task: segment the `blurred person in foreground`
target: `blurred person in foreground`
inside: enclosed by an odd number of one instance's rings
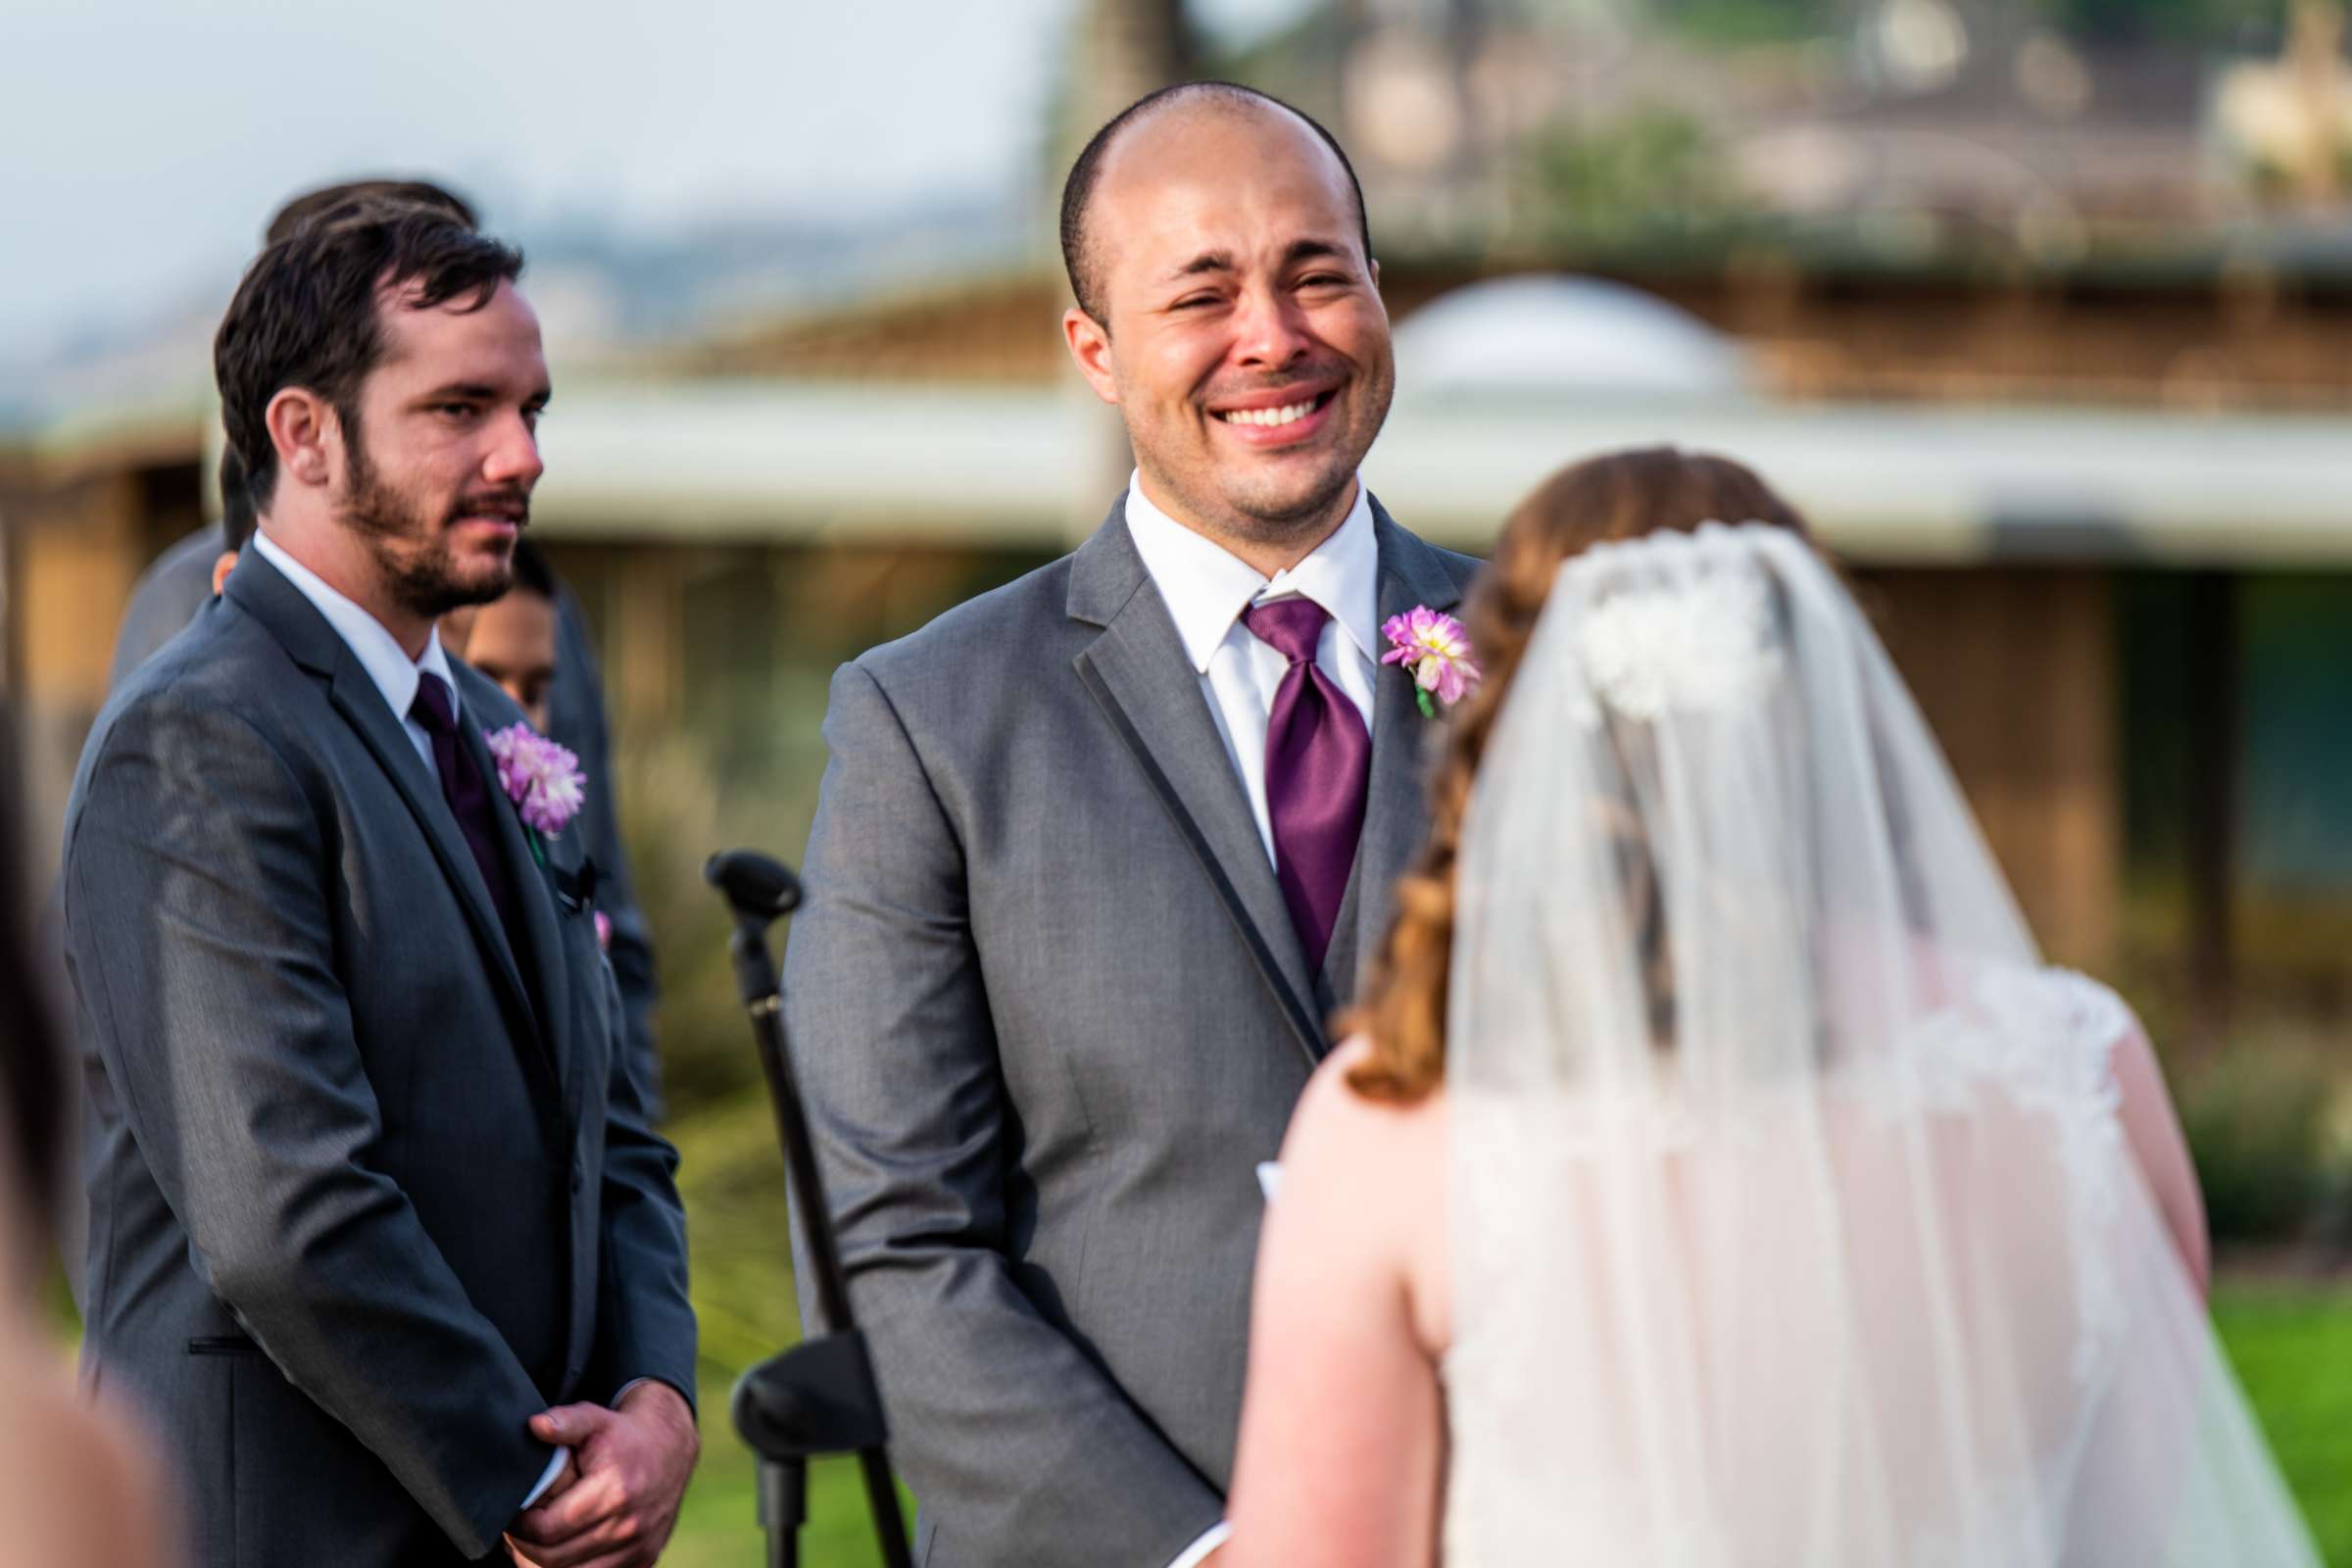
[[[179,1562],[155,1464],[128,1420],[78,1396],[58,1348],[45,1334],[37,1287],[49,1250],[41,1226],[56,1204],[63,1140],[62,1057],[31,982],[14,764],[6,710],[0,709],[0,1563],[34,1568],[160,1568]]]
[[[531,723],[574,754],[583,769],[606,785],[589,796],[582,819],[589,856],[597,870],[597,902],[610,933],[608,956],[619,984],[633,1070],[657,1120],[662,1117],[661,1077],[653,1024],[658,981],[650,930],[635,899],[631,872],[621,841],[610,732],[602,680],[584,612],[570,587],[550,571],[561,680],[543,710],[531,714]],[[177,541],[151,564],[135,585],[119,629],[109,679],[109,692],[120,688],[129,673],[187,626],[199,609],[217,595],[255,523],[241,458],[232,446],[223,450],[219,476],[222,519]],[[416,207],[443,214],[469,228],[479,226],[473,207],[435,182],[414,179],[369,178],[333,183],[292,198],[271,217],[264,243],[277,244],[305,222],[355,202]]]
[[[792,1036],[843,1246],[930,1566],[1190,1568],[1216,1548],[1238,1415],[1261,1161],[1268,1160],[1387,912],[1387,893],[1426,823],[1417,783],[1426,723],[1413,678],[1387,652],[1384,625],[1453,605],[1476,564],[1410,535],[1370,496],[1357,470],[1392,402],[1394,360],[1359,191],[1339,145],[1297,111],[1244,87],[1198,82],[1145,99],[1106,124],[1074,164],[1063,195],[1063,246],[1075,302],[1062,324],[1077,368],[1125,420],[1138,469],[1101,527],[1077,552],[840,669],[824,724],[830,754],[787,957]]]
[[[1470,602],[1469,634],[1487,677],[1447,722],[1428,846],[1406,881],[1351,1037],[1316,1076],[1292,1126],[1260,1257],[1230,1554],[1249,1565],[1507,1565],[1568,1562],[1790,1565],[2312,1564],[2313,1551],[2213,1338],[2202,1301],[2207,1250],[2196,1180],[2147,1041],[2127,1005],[2098,982],[2044,966],[1934,741],[1873,633],[1788,506],[1739,465],[1663,450],[1601,457],[1560,473],[1513,514]]]
[[[439,647],[437,616],[503,592],[541,466],[535,430],[551,392],[536,319],[516,286],[521,256],[442,212],[357,201],[322,213],[263,252],[241,282],[215,343],[226,429],[250,488],[259,530],[214,601],[109,703],[86,745],[67,816],[64,912],[93,1100],[86,1376],[144,1402],[175,1448],[201,1568],[334,1563],[372,1568],[481,1560],[506,1543],[523,1562],[617,1568],[655,1560],[694,1461],[694,1336],[673,1152],[650,1131],[621,1042],[618,1001],[594,931],[575,810],[604,780],[494,765],[493,745],[529,750],[521,714],[499,689]]]

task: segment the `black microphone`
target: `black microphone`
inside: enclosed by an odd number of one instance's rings
[[[712,854],[705,865],[706,880],[719,890],[739,916],[768,923],[796,909],[803,900],[802,886],[794,872],[780,861],[752,850],[739,850]]]

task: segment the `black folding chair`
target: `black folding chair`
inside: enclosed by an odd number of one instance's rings
[[[807,1517],[807,1463],[811,1456],[855,1452],[860,1465],[885,1568],[911,1568],[911,1559],[887,1448],[887,1427],[866,1343],[857,1329],[845,1286],[836,1239],[786,1042],[779,977],[766,941],[767,926],[799,906],[803,894],[797,876],[781,862],[748,850],[711,856],[705,875],[727,901],[736,922],[730,946],[739,986],[770,1092],[791,1193],[815,1277],[819,1332],[742,1374],[734,1387],[730,1408],[738,1432],[759,1459],[759,1518],[767,1535],[769,1568],[796,1568],[799,1532]]]

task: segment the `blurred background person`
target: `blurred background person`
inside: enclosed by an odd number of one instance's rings
[[[95,1407],[78,1393],[45,1317],[40,1292],[52,1247],[46,1228],[65,1178],[64,1057],[36,993],[25,916],[26,884],[19,849],[15,761],[8,710],[0,705],[0,1563],[23,1568],[165,1568],[179,1561],[157,1466],[131,1420],[112,1407]]]
[[[2205,1320],[2205,1221],[2189,1155],[2144,1032],[2112,990],[2044,963],[1899,677],[1795,513],[1740,465],[1666,449],[1597,457],[1564,470],[1513,514],[1470,601],[1469,634],[1489,676],[1446,726],[1428,844],[1405,880],[1364,1002],[1294,1117],[1259,1258],[1230,1554],[1240,1564],[1485,1568],[1564,1561],[1864,1565],[2308,1565],[2319,1560]]]
[[[549,730],[552,700],[559,685],[559,609],[557,580],[537,549],[527,538],[517,541],[513,558],[513,580],[505,595],[486,604],[462,608],[443,616],[440,623],[443,646],[502,687],[542,734]]]
[[[141,574],[121,619],[108,677],[109,691],[119,688],[128,674],[187,625],[199,608],[218,593],[220,584],[253,531],[254,514],[237,460],[223,449],[219,475],[220,520],[194,531],[172,545]]]

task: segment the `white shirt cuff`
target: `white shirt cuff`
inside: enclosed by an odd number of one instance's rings
[[[1230,1536],[1230,1523],[1221,1521],[1204,1533],[1170,1564],[1168,1568],[1197,1568],[1207,1556],[1225,1544]]]
[[[537,1483],[523,1500],[519,1511],[526,1511],[535,1506],[552,1486],[571,1456],[571,1449],[567,1446],[560,1446],[554,1452],[546,1469]]]

